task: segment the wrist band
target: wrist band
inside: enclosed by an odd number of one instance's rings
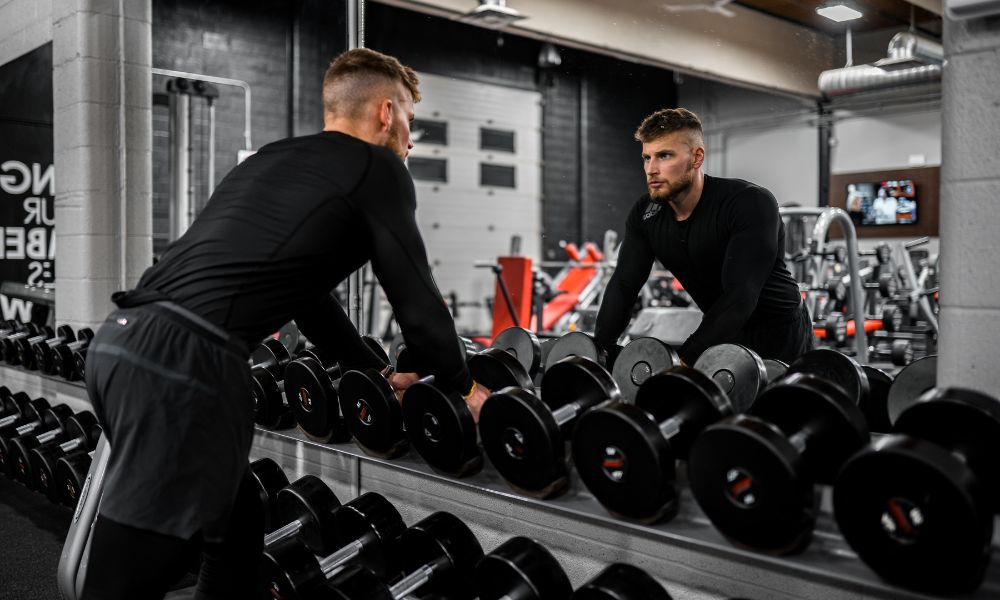
[[[477,382],[474,381],[472,386],[468,393],[462,397],[464,401],[468,401],[475,392],[477,389]]]

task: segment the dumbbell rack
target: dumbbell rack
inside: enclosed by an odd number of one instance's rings
[[[367,456],[353,443],[334,445],[312,442],[296,429],[277,431],[256,428],[251,458],[271,457],[293,478],[312,473],[327,481],[340,498],[351,498],[369,490],[381,493],[399,509],[406,523],[413,523],[440,509],[452,512],[468,523],[488,552],[515,534],[532,537],[548,547],[564,566],[574,586],[579,586],[609,563],[620,560],[644,569],[661,581],[676,600],[703,600],[739,597],[760,600],[844,600],[877,599],[926,600],[934,597],[905,590],[880,580],[843,541],[830,514],[830,493],[826,490],[814,540],[804,554],[788,557],[775,557],[731,546],[712,526],[696,504],[686,486],[682,486],[679,515],[669,522],[651,525],[616,518],[608,514],[579,481],[574,471],[568,493],[547,501],[516,494],[488,463],[480,473],[460,480],[433,472],[413,450],[391,461]],[[0,364],[0,383],[79,408],[88,408],[84,385]],[[956,598],[974,600],[1000,597],[1000,548],[996,549],[984,584],[973,594]]]

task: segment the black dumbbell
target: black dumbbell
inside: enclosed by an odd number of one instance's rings
[[[914,361],[896,373],[887,398],[887,409],[889,420],[894,423],[899,415],[903,412],[926,392],[937,387],[937,355],[930,355]]]
[[[277,509],[276,495],[279,490],[289,485],[289,481],[283,470],[272,458],[261,458],[250,463],[249,473],[255,485],[264,517],[264,532],[270,532],[279,527],[279,517]]]
[[[450,513],[436,512],[403,532],[399,539],[399,554],[405,575],[390,587],[369,569],[356,565],[347,568],[314,593],[317,599],[362,600],[399,600],[417,592],[420,597],[447,598],[451,600],[472,600],[475,596],[475,567],[483,557],[483,551],[473,532],[459,519]]]
[[[282,382],[285,368],[291,357],[286,347],[276,339],[268,338],[254,349],[251,355],[251,392],[254,403],[254,418],[256,423],[268,428],[289,427],[294,420],[283,399],[283,389]]]
[[[52,348],[57,345],[67,343],[77,339],[72,327],[68,325],[61,325],[56,330],[54,337],[30,343],[22,339],[18,345],[19,361],[24,367],[30,370],[40,370],[44,373],[49,373],[51,369]]]
[[[882,315],[881,320],[883,330],[890,332],[897,332],[902,330],[905,317],[901,308],[897,305],[886,305],[882,310]]]
[[[726,343],[709,347],[696,360],[693,367],[714,380],[727,396],[735,413],[745,413],[769,382],[766,363],[757,353],[742,345]]]
[[[836,347],[842,347],[846,345],[848,333],[848,324],[845,315],[838,311],[828,313],[824,322],[825,341],[830,345]]]
[[[19,330],[17,330],[0,340],[0,348],[4,360],[9,364],[17,364],[17,342],[22,339],[34,337],[46,331],[46,328],[37,325],[33,323],[27,323]]]
[[[23,392],[12,393],[6,386],[0,386],[0,428],[20,421],[23,417],[24,409],[31,400],[29,396]],[[47,402],[44,407],[38,410],[43,410],[48,407]]]
[[[566,446],[580,417],[588,411],[620,400],[620,392],[613,378],[605,369],[590,359],[578,356],[569,356],[546,369],[543,379],[543,395],[541,399],[529,391],[519,388],[506,388],[493,393],[484,403],[480,415],[479,428],[484,450],[499,473],[514,487],[524,493],[540,497],[548,497],[562,492],[569,483]]]
[[[570,356],[581,356],[592,360],[603,367],[607,365],[607,353],[597,343],[593,336],[584,332],[574,331],[563,335],[552,342],[545,357],[545,363],[546,367],[553,365]]]
[[[648,522],[673,517],[677,512],[676,461],[686,459],[694,439],[704,428],[734,413],[729,399],[715,380],[699,370],[681,365],[655,373],[639,388],[634,404],[618,403],[587,412],[580,418],[572,443],[573,462],[585,485],[610,512]]]
[[[76,433],[79,429],[70,425],[74,422],[82,428],[87,429],[96,424],[96,418],[92,413],[84,411],[76,414],[72,414],[64,420],[46,431],[23,435],[11,439],[8,448],[8,459],[13,478],[33,490],[35,486],[33,466],[30,460],[31,451],[52,444],[61,444],[69,439],[71,432]]]
[[[534,378],[540,372],[542,355],[540,342],[534,333],[521,327],[510,327],[499,332],[492,342],[491,348],[498,348],[506,351],[518,360],[530,377]]]
[[[621,392],[622,401],[628,403],[633,401],[640,386],[654,373],[681,364],[681,360],[678,354],[670,345],[651,337],[639,337],[629,342],[618,354],[614,361],[612,375]]]
[[[805,548],[811,539],[819,502],[815,483],[830,484],[847,458],[867,443],[869,435],[864,416],[854,399],[842,387],[816,374],[797,370],[811,364],[820,372],[819,357],[814,356],[791,363],[788,375],[766,388],[755,401],[748,414],[730,417],[705,429],[691,447],[688,462],[688,475],[695,498],[715,527],[733,543],[778,554],[798,552]]]
[[[573,592],[572,587],[566,574],[562,567],[552,554],[541,544],[529,538],[519,536],[509,539],[483,558],[475,569],[479,596],[479,600],[568,600]]]
[[[1000,512],[1000,400],[969,389],[950,388],[929,390],[897,417],[893,435],[885,436],[850,459],[841,470],[834,487],[833,500],[834,514],[844,539],[877,574],[894,583],[927,593],[950,595],[973,591],[982,581],[991,556],[995,513]]]
[[[788,369],[788,364],[783,361],[776,359],[772,359],[763,359],[767,376],[767,381],[770,382],[776,381],[785,375]]]
[[[399,573],[398,556],[395,547],[397,540],[406,528],[400,514],[390,502],[377,493],[368,492],[340,507],[335,514],[337,535],[333,545],[339,549],[327,556],[317,557],[301,540],[291,539],[265,548],[262,570],[266,588],[273,598],[289,600],[308,596],[308,591],[318,587],[348,565],[361,565],[372,571],[379,579],[388,580]]]
[[[13,446],[12,442],[25,435],[38,434],[61,427],[64,422],[74,413],[67,405],[58,405],[29,416],[23,424],[0,428],[0,472],[5,473],[8,477],[12,477],[14,473],[14,465],[12,461],[11,450]]]
[[[92,412],[81,412],[68,419],[65,426],[66,434],[62,443],[35,448],[30,451],[29,462],[33,480],[32,488],[44,494],[53,502],[58,502],[59,489],[55,485],[55,471],[56,463],[60,458],[74,454],[86,454],[94,450],[100,437],[102,430]]]
[[[72,378],[68,376],[65,378],[76,380],[85,381],[86,377],[86,361],[89,345],[78,349],[72,353],[73,369],[75,374]]]
[[[869,385],[869,401],[859,406],[864,414],[870,431],[880,433],[887,433],[891,431],[891,424],[888,413],[888,397],[894,378],[884,371],[869,365],[862,365]]]
[[[323,554],[329,553],[336,534],[335,512],[342,504],[327,484],[314,475],[305,475],[277,492],[274,497],[279,528],[266,534],[264,540],[265,548],[294,537],[303,542],[307,548],[316,553]]]
[[[56,462],[54,473],[54,487],[60,503],[66,506],[74,507],[82,493],[95,451],[88,453],[75,453],[59,458]]]
[[[645,571],[637,567],[623,563],[614,563],[605,568],[602,572],[579,588],[572,596],[572,600],[671,600],[670,594],[654,579]]]
[[[90,328],[82,328],[77,332],[75,340],[68,340],[64,343],[36,347],[36,360],[42,372],[55,375],[72,381],[77,378],[73,364],[72,356],[73,352],[89,345],[93,338],[94,334]]]
[[[37,335],[21,337],[14,340],[9,353],[4,353],[8,363],[14,365],[21,365],[27,368],[33,368],[34,356],[32,349],[32,344],[52,338],[55,332],[49,326],[41,326]]]

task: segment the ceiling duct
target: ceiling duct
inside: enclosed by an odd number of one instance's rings
[[[859,65],[824,71],[819,76],[818,87],[826,96],[837,96],[878,89],[936,81],[940,80],[944,59],[944,52],[941,44],[908,32],[896,33],[890,41],[887,52],[888,57],[878,61],[873,65]]]
[[[479,6],[459,18],[460,21],[492,29],[500,29],[526,17],[515,9],[506,6],[506,0],[480,0]]]

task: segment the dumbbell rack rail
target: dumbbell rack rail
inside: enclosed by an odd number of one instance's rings
[[[830,514],[829,490],[825,490],[823,506],[812,545],[803,553],[792,557],[776,557],[732,546],[712,526],[683,485],[679,513],[671,522],[649,525],[609,515],[573,474],[569,491],[560,497],[543,501],[514,492],[488,462],[481,472],[461,480],[434,472],[413,450],[391,461],[368,456],[352,443],[332,445],[311,441],[296,429],[278,431],[256,428],[251,458],[271,457],[278,462],[292,479],[309,472],[326,480],[342,500],[367,491],[378,491],[396,505],[407,523],[413,523],[435,511],[449,510],[467,522],[488,551],[515,534],[533,537],[548,547],[564,566],[574,586],[578,586],[610,562],[623,561],[641,567],[659,579],[677,600],[702,600],[737,597],[759,600],[843,600],[877,599],[926,600],[934,597],[903,589],[880,580],[843,541]],[[84,384],[0,364],[0,384],[79,409],[89,408]],[[975,593],[952,598],[975,600],[1000,597],[1000,548],[995,548],[985,581]],[[995,528],[1000,533],[1000,518]]]

